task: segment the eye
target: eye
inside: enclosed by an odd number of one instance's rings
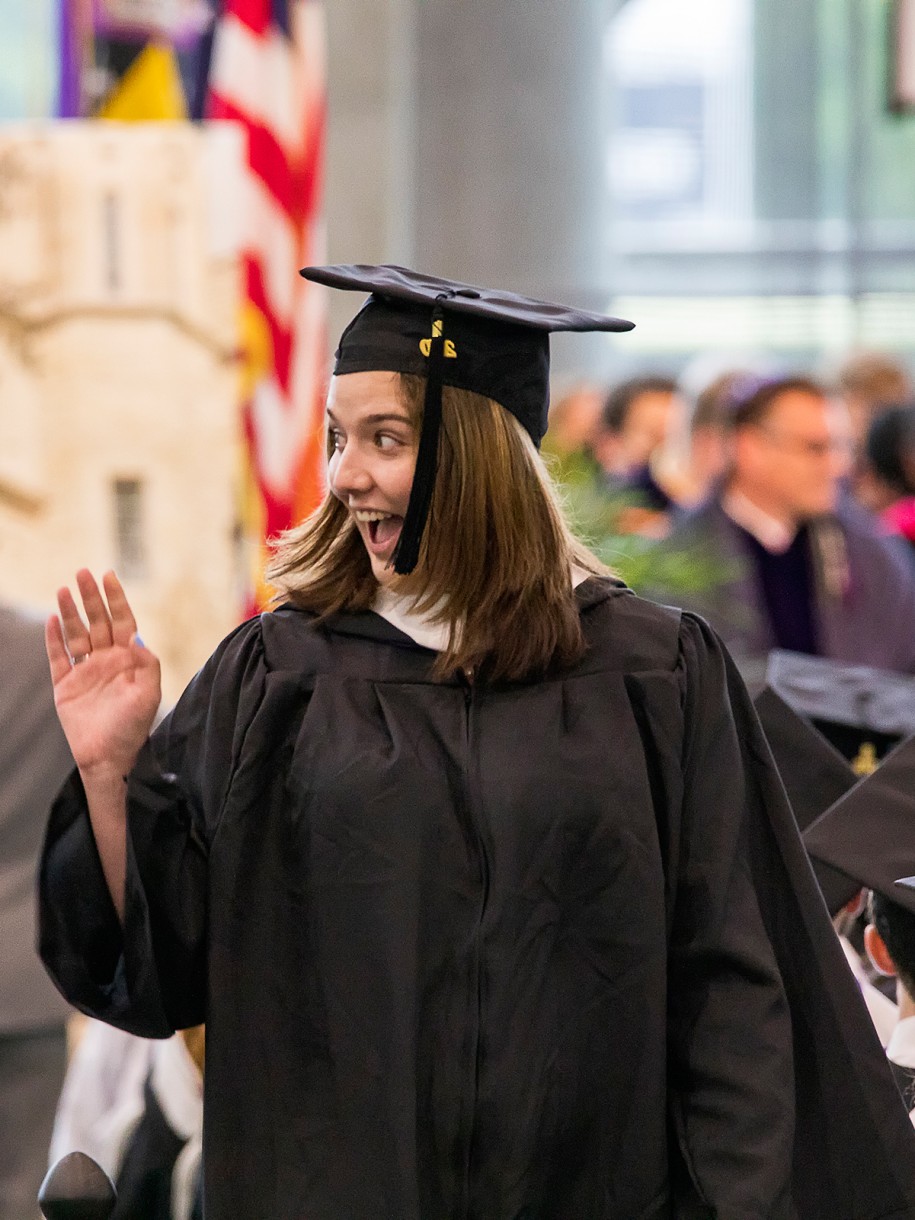
[[[392,450],[402,444],[400,438],[388,433],[377,433],[375,437],[375,446],[383,450]]]
[[[338,428],[330,427],[328,431],[329,440],[334,450],[338,452],[341,451],[345,444],[345,438],[343,434]]]

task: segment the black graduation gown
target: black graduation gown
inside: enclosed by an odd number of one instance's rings
[[[611,581],[587,580],[577,591],[590,650],[573,670],[537,683],[471,687],[429,681],[431,655],[375,614],[342,615],[319,631],[308,614],[288,607],[244,624],[221,645],[151,740],[130,777],[126,923],[123,936],[108,896],[76,778],[53,808],[40,880],[42,955],[62,989],[84,1011],[146,1036],[206,1021],[205,1194],[207,1220],[633,1220],[677,1216],[856,1220],[915,1216],[915,1137],[828,921],[757,720],[728,656],[702,621],[643,601]]]

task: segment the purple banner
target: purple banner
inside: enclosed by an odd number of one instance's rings
[[[58,0],[57,10],[58,20],[59,67],[57,103],[56,110],[58,117],[65,118],[82,117],[81,83],[82,79],[84,47],[84,33],[80,0]]]

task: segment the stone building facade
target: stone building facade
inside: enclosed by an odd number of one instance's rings
[[[163,661],[165,698],[172,701],[215,644],[237,622],[241,600],[236,512],[240,441],[237,333],[240,269],[238,251],[241,148],[236,131],[226,125],[207,131],[180,124],[67,123],[0,130],[0,599],[47,608],[78,566],[119,571],[133,602],[143,637]]]

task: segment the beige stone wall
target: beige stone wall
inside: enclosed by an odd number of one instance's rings
[[[91,123],[5,129],[0,135],[0,598],[37,605],[52,605],[55,589],[83,564],[98,572],[119,564],[114,484],[133,479],[141,483],[140,537],[146,564],[124,574],[144,639],[163,660],[166,699],[171,701],[237,618],[240,598],[235,539],[238,412],[235,321],[240,289],[235,217],[239,190],[240,146],[232,129],[206,132],[183,125],[110,125]]]

